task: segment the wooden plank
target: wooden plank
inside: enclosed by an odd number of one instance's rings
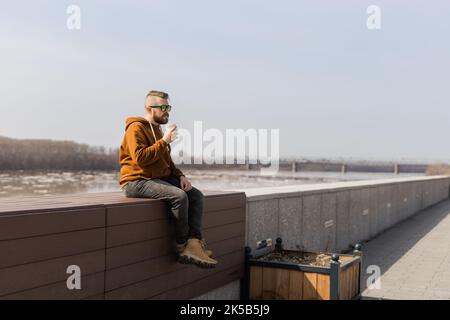
[[[317,273],[312,273],[304,272],[303,285],[303,300],[317,300]]]
[[[106,245],[108,248],[147,240],[170,236],[173,234],[173,227],[168,219],[164,220],[160,220],[145,222],[122,225],[107,227],[107,240]]]
[[[87,230],[70,232],[66,233],[42,236],[12,240],[0,241],[0,249],[1,255],[0,264],[0,268],[4,268],[13,266],[50,259],[104,249],[105,245],[105,228],[98,228]]]
[[[137,199],[133,198],[126,198],[125,195],[119,192],[112,193],[94,193],[72,194],[57,194],[59,195],[49,194],[35,196],[15,198],[1,199],[2,207],[0,212],[29,210],[30,204],[35,205],[34,209],[39,210],[44,208],[61,207],[59,208],[69,207],[98,206],[104,207],[105,203],[109,203],[113,204],[117,203],[121,204],[130,203],[145,203],[159,201],[154,199],[142,198]]]
[[[250,292],[249,297],[251,300],[260,299],[262,298],[262,280],[263,282],[262,273],[262,269],[264,268],[257,266],[250,266]]]
[[[173,225],[170,220],[156,220],[158,221],[153,221],[134,224],[130,224],[108,227],[107,238],[107,247],[121,246],[122,245],[164,237],[173,236]],[[203,235],[207,240],[209,242],[217,241],[225,237],[232,238],[245,234],[245,221],[208,228],[203,228]]]
[[[44,195],[25,197],[1,198],[0,215],[6,213],[33,212],[38,212],[51,210],[70,209],[78,209],[91,207],[106,206],[112,207],[116,205],[121,206],[125,204],[142,204],[154,202],[160,202],[160,200],[145,198],[127,198],[123,192],[107,192],[103,193],[88,193],[78,194],[50,195]],[[204,207],[205,211],[213,211],[221,209],[227,209],[245,206],[245,193],[241,192],[213,191],[202,191],[205,196],[205,200]]]
[[[165,237],[126,245],[117,247],[109,248],[106,251],[106,268],[111,269],[139,262],[166,255],[170,255],[174,253],[173,241],[174,241],[172,237]],[[227,252],[232,248],[242,248],[244,251],[244,236],[240,236],[238,237],[230,238],[226,237],[214,242],[207,241],[207,248],[212,250],[214,255],[215,256],[223,254]]]
[[[118,192],[107,192],[87,193],[53,194],[48,194],[24,196],[5,197],[1,198],[1,203],[11,203],[20,205],[22,203],[26,203],[37,202],[50,204],[53,203],[74,203],[87,202],[87,201],[106,204],[114,204],[122,202],[137,203],[141,203],[151,201],[155,201],[154,199],[146,198],[130,198],[126,197],[124,192],[120,191]],[[221,191],[201,190],[205,197],[211,198],[241,196],[246,194],[244,192],[232,191]]]
[[[105,261],[112,269],[107,272],[133,266],[152,277],[129,284],[120,283],[114,294],[126,294],[129,287],[140,287],[144,282],[143,298],[157,296],[174,296],[186,297],[193,292],[204,292],[242,277],[244,260],[245,214],[245,192],[205,192],[203,234],[220,263],[215,269],[201,269],[194,266],[175,264],[172,253],[173,226],[169,218],[166,204],[159,200],[144,198],[126,198],[122,192],[112,193],[29,197],[25,199],[9,199],[0,206],[0,276],[8,278],[9,282],[0,289],[0,294],[9,299],[73,299],[104,298],[104,286],[108,279],[102,271],[106,268]],[[68,264],[78,264],[82,270],[82,281],[87,287],[75,292],[67,290],[65,280],[69,275],[60,272],[66,270]],[[94,283],[102,286],[100,291],[90,290]],[[154,275],[152,271],[159,267],[165,273]],[[149,262],[158,262],[150,268]],[[104,251],[107,243],[109,250]],[[109,228],[104,227],[108,221]],[[20,277],[20,281],[12,281]],[[172,270],[174,263],[177,267]]]
[[[290,274],[289,270],[279,268],[281,269],[276,269],[276,286],[275,291],[277,299],[289,300],[289,292]]]
[[[223,239],[227,239],[236,237],[245,236],[245,220],[240,222],[203,229],[203,236],[207,239],[208,243],[212,243]]]
[[[129,205],[125,206],[107,207],[107,225],[110,226],[159,220],[168,220],[170,213],[168,206],[161,201],[149,204]],[[235,222],[245,220],[245,205],[244,207],[229,209],[223,209],[215,211],[204,211],[203,218],[203,227],[206,228]]]
[[[350,300],[354,295],[354,270],[353,266],[351,266],[346,270],[348,270],[348,274],[349,282],[348,287],[349,285],[349,294],[348,296]]]
[[[317,294],[318,300],[330,300],[330,276],[326,274],[317,274]]]
[[[226,209],[241,208],[246,206],[246,200],[245,193],[236,193],[238,194],[222,195],[207,197],[205,197],[204,202],[204,211],[207,212],[222,210]]]
[[[294,270],[290,270],[289,285],[289,300],[302,300],[303,298],[303,280],[304,276],[303,272]]]
[[[130,204],[121,206],[107,207],[107,225],[111,226],[132,223],[144,222],[146,221],[163,220],[167,219],[169,215],[168,206],[162,201],[156,201],[151,203],[139,204]]]
[[[13,215],[20,214],[27,214],[31,213],[32,214],[49,212],[53,211],[72,210],[93,209],[98,208],[102,208],[103,206],[95,204],[91,204],[87,203],[83,204],[77,204],[75,205],[71,203],[59,204],[49,203],[51,204],[44,204],[34,203],[18,208],[16,204],[8,206],[4,206],[0,207],[0,217]]]
[[[105,208],[93,208],[91,209],[65,210],[61,211],[53,211],[34,214],[26,214],[7,216],[0,216],[0,240],[16,239],[56,233],[60,233],[72,231],[104,227],[105,223]]]
[[[125,245],[106,249],[106,269],[110,269],[143,261],[162,256],[171,254],[174,250],[172,245],[173,241],[172,237],[164,237]]]
[[[339,260],[341,263],[346,262],[354,258],[350,256],[341,256],[340,255]]]
[[[104,289],[104,272],[88,275],[81,275],[81,290],[68,290],[66,281],[64,281],[49,285],[23,291],[9,295],[3,296],[0,299],[7,300],[76,300],[95,295],[102,294]]]
[[[206,277],[235,266],[243,266],[244,262],[244,255],[241,249],[239,251],[228,254],[220,258],[217,266],[212,269],[202,269],[192,265],[184,265],[181,269],[142,281],[114,290],[106,292],[106,299],[146,299],[157,295],[169,290],[175,289],[187,284],[196,282]],[[209,285],[205,285],[202,289],[202,292],[206,292],[212,289]],[[239,279],[241,275],[236,273],[235,280]]]
[[[117,268],[108,270],[106,277],[106,290],[108,291],[112,290],[141,281],[167,273],[174,272],[182,269],[187,266],[176,262],[175,254],[171,254],[162,256]],[[236,241],[225,240],[220,243],[215,243],[209,246],[213,251],[219,262],[219,264],[223,262],[221,257],[223,257],[233,252],[239,251],[243,252],[243,242],[241,237],[238,242]],[[218,248],[216,245],[222,246],[222,250],[218,252]]]
[[[344,271],[341,271],[339,275],[339,299],[342,300],[346,300],[346,295],[345,291],[346,287],[346,275]]]
[[[134,204],[143,203],[147,203],[153,201],[161,201],[157,200],[148,198],[127,198],[123,192],[115,192],[111,193],[104,193],[98,194],[103,196],[103,203],[108,206],[121,205],[124,203],[136,203]],[[245,198],[245,193],[241,192],[229,191],[219,191],[201,190],[205,197],[205,199],[218,199],[224,197],[235,197],[240,196]],[[206,207],[205,211],[208,211]]]
[[[340,273],[340,299],[343,300],[348,300],[350,295],[350,287],[349,289],[350,283],[349,273],[348,270],[350,269],[346,269]]]
[[[50,194],[17,196],[5,197],[1,198],[1,202],[11,202],[15,203],[23,201],[28,202],[34,201],[59,202],[63,201],[68,202],[80,201],[80,196],[84,199],[100,199],[102,203],[118,202],[128,200],[132,202],[136,202],[145,201],[149,198],[127,198],[123,191],[113,191],[111,192],[83,193],[57,194]],[[211,190],[201,190],[204,195],[213,197],[216,196],[226,196],[244,194],[243,192],[235,191]]]
[[[73,203],[70,201],[59,201],[54,198],[51,199],[47,197],[41,196],[38,197],[34,196],[32,197],[26,198],[28,197],[5,198],[0,198],[2,206],[3,207],[1,208],[10,206],[10,207],[14,206],[20,208],[21,208],[21,206],[35,203],[50,204],[62,204]]]
[[[263,267],[263,286],[262,295],[263,299],[275,299],[276,297],[276,269],[274,268]]]
[[[352,287],[351,298],[355,297],[358,293],[358,289],[359,273],[359,264],[355,262],[351,268],[352,270],[351,276],[352,274]]]
[[[241,221],[245,223],[246,214],[245,207],[237,208],[227,209],[209,212],[205,212],[203,218],[203,229],[207,229],[212,227],[216,227],[222,225],[239,222]]]
[[[79,194],[71,196],[78,201],[61,197],[61,195],[43,195],[26,197],[19,197],[4,199],[6,198],[0,199],[1,204],[0,207],[0,216],[27,213],[38,213],[52,211],[70,210],[75,209],[102,208],[104,207],[102,203],[90,201],[84,194],[81,197]]]
[[[154,296],[149,299],[154,300],[184,300],[191,299],[206,293],[205,288],[208,288],[208,291],[221,287],[234,281],[242,277],[243,273],[243,266],[239,265],[230,268],[194,282],[172,290],[167,291],[161,294]]]
[[[350,299],[352,298],[352,284],[353,280],[352,269],[351,267],[346,270],[347,274],[347,279],[346,277],[347,285],[347,289],[348,293],[347,294],[347,298]]]
[[[108,270],[106,273],[106,282],[105,286],[107,292],[122,287],[164,274],[174,272],[181,269],[181,265],[177,264],[175,256],[169,255],[164,255],[166,256],[159,257],[119,268]]]
[[[9,294],[62,281],[66,281],[70,275],[66,272],[68,266],[73,265],[79,266],[82,274],[87,275],[103,271],[104,269],[104,251],[101,250],[87,253],[33,263],[2,269],[0,269],[0,296]]]

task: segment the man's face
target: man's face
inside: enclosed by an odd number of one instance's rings
[[[164,113],[160,108],[151,108],[153,113],[153,117],[154,121],[160,124],[165,124],[168,122],[169,118],[169,112],[165,111]],[[157,97],[156,96],[153,102],[152,101],[152,106],[166,105],[169,104],[168,100],[163,98]]]

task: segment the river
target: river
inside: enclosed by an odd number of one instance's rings
[[[55,171],[46,172],[42,171],[20,171],[0,171],[0,197],[10,197],[49,194],[76,194],[102,192],[121,191],[118,183],[119,173],[115,171],[77,171],[73,172]],[[320,183],[341,181],[375,179],[404,176],[409,176],[405,174],[397,175],[385,173],[348,173],[344,174],[336,172],[280,172],[275,176],[260,176],[259,171],[217,170],[185,170],[185,174],[191,181],[193,185],[201,190],[229,190],[246,188],[278,186],[312,183]]]

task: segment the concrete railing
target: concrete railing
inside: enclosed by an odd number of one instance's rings
[[[450,176],[433,176],[427,177],[401,178],[306,185],[240,190],[245,192],[247,197],[246,236],[246,244],[254,249],[257,241],[270,238],[282,237],[285,248],[308,251],[326,251],[341,252],[349,249],[350,245],[368,240],[404,219],[449,197]]]
[[[340,252],[350,249],[350,245],[368,240],[412,215],[441,201],[449,198],[450,176],[402,178],[302,185],[268,188],[243,189],[235,191],[244,191],[247,197],[246,212],[246,245],[255,250],[257,241],[270,238],[274,240],[278,237],[282,237],[284,248],[294,250]],[[239,296],[239,281],[197,297],[197,299],[212,299]]]
[[[269,238],[275,239],[281,236],[285,249],[340,252],[348,250],[350,245],[370,239],[408,217],[441,201],[449,198],[450,176],[402,178],[315,184],[268,188],[241,189],[235,191],[244,191],[247,198],[245,244],[255,250],[257,241]],[[221,299],[239,296],[239,280],[197,297],[197,299]]]

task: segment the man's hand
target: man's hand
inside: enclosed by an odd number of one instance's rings
[[[167,144],[169,144],[176,139],[176,133],[177,127],[178,126],[174,125],[168,129],[164,134],[163,138],[162,139],[166,141]]]
[[[180,179],[180,181],[181,189],[186,192],[192,189],[192,186],[190,182],[185,176],[181,176]]]

